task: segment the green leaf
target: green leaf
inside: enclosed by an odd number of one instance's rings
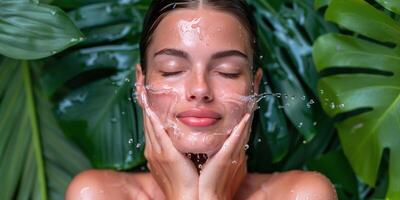
[[[116,3],[107,2],[87,5],[71,11],[68,14],[83,31],[87,36],[87,40],[71,51],[63,53],[56,57],[50,58],[43,69],[41,82],[45,85],[47,94],[52,97],[57,106],[55,110],[59,122],[65,133],[77,144],[81,147],[94,166],[100,168],[112,168],[122,170],[128,170],[141,164],[145,161],[143,156],[144,144],[144,139],[141,116],[141,111],[139,106],[132,104],[132,90],[134,81],[133,68],[134,64],[139,62],[139,56],[138,45],[129,45],[127,41],[136,43],[140,32],[143,12],[141,6],[134,2]]]
[[[67,12],[69,16],[80,29],[85,29],[89,28],[109,25],[117,23],[121,23],[128,22],[136,24],[141,24],[143,20],[144,11],[146,11],[144,8],[140,7],[136,4],[127,4],[105,3],[98,3],[96,4],[92,4],[78,8],[78,9]]]
[[[83,40],[83,34],[76,28],[74,24],[63,11],[56,7],[40,4],[31,3],[5,2],[0,2],[0,31],[0,53],[6,56],[17,59],[36,59],[45,57],[52,55],[69,47]]]
[[[302,52],[294,51],[298,53],[293,54],[296,65],[300,70],[304,67],[304,63],[302,61],[302,56],[306,55],[308,50],[311,51],[311,47],[303,46],[300,41],[289,36],[285,36],[287,33],[292,31],[292,29],[288,28],[270,14],[265,11],[261,15],[256,17],[260,24],[260,44],[264,52],[270,51],[273,56],[267,65],[267,69],[270,74],[273,74],[268,81],[271,82],[275,97],[281,100],[280,108],[282,108],[292,123],[305,138],[309,142],[316,133],[315,128],[313,125],[314,121],[312,115],[311,109],[307,108],[306,104],[309,99],[302,86],[298,78],[294,72],[291,65],[292,63],[287,59],[292,59],[287,55],[287,51],[291,52],[294,48],[303,47]],[[262,17],[268,17],[275,27],[276,31],[271,35],[269,28],[266,25],[262,24]],[[272,43],[272,39],[281,41],[277,44]],[[285,41],[290,41],[289,44],[283,42]]]
[[[400,1],[396,0],[376,0],[377,2],[387,9],[397,14],[400,14]]]
[[[39,2],[39,0],[0,0],[0,2],[5,2],[20,3],[34,3],[38,4]]]
[[[0,129],[2,130],[0,136],[0,159],[5,162],[0,162],[0,170],[2,177],[0,199],[63,199],[65,190],[69,182],[76,173],[89,167],[88,161],[79,151],[76,147],[66,140],[59,128],[57,127],[47,99],[40,90],[40,86],[33,84],[38,82],[35,75],[27,62],[8,59],[4,59],[0,64],[0,117]]]
[[[321,97],[324,101],[324,110],[331,116],[344,116],[351,113],[346,118],[338,122],[336,126],[338,129],[343,149],[357,175],[364,181],[371,186],[375,185],[383,151],[386,147],[390,151],[389,172],[389,185],[386,198],[393,199],[400,198],[400,154],[400,141],[398,135],[400,131],[399,121],[400,115],[399,111],[400,107],[400,51],[399,47],[392,48],[362,39],[336,34],[321,36],[315,44],[313,52],[314,59],[318,70],[326,73],[326,77],[320,80]],[[364,35],[371,36],[379,31],[382,35],[373,39],[383,40],[382,36],[386,35],[386,42],[398,43],[398,37],[389,37],[392,32],[386,30],[397,30],[398,24],[385,22],[385,18],[380,15],[369,15],[369,17],[360,18],[365,12],[370,14],[378,11],[373,12],[369,6],[362,5],[361,8],[368,8],[357,14],[359,20],[356,29],[366,31]],[[340,1],[334,1],[330,4],[337,10],[336,16],[344,16],[351,11],[346,8],[359,9],[354,7],[355,1],[346,1],[346,5]],[[386,23],[386,28],[382,30],[370,30],[375,25],[371,22],[379,22]],[[340,19],[341,25],[347,24]]]
[[[316,159],[308,161],[306,165],[307,169],[313,171],[318,171],[322,173],[329,178],[334,185],[336,189],[339,199],[359,199],[357,190],[358,190],[357,180],[355,175],[351,168],[351,167],[347,160],[342,151],[332,151]]]
[[[374,7],[363,0],[332,0],[332,1],[325,14],[325,18],[330,21],[337,23],[347,29],[382,42],[388,42],[393,43],[400,44],[400,27],[399,23],[395,21],[390,17],[383,12],[376,9]]]
[[[132,97],[134,63],[138,63],[138,46],[120,45],[109,46],[97,47],[89,49],[82,49],[76,52],[70,53],[59,59],[49,63],[47,68],[51,70],[44,72],[42,81],[47,85],[56,85],[49,91],[59,91],[62,97],[57,100],[56,114],[65,133],[82,148],[91,161],[94,166],[100,168],[112,168],[122,170],[130,169],[143,163],[144,138],[142,124],[141,111],[138,105],[133,104]],[[76,82],[81,76],[81,80],[87,79],[82,77],[96,76],[96,73],[102,74],[106,73],[106,76],[102,76],[87,83]],[[80,86],[76,88],[68,88],[68,84],[65,85],[69,79],[75,79],[76,84]],[[64,87],[66,92],[62,92]]]
[[[87,48],[83,48],[73,52],[68,53],[46,64],[47,66],[42,74],[42,80],[47,94],[50,96],[54,95],[54,92],[61,88],[66,82],[84,73],[90,73],[91,71],[98,70],[106,71],[119,70],[121,71],[128,70],[132,67],[135,62],[138,63],[139,56],[138,47],[137,45],[134,46],[126,44],[120,45],[110,45]]]
[[[315,9],[319,9],[328,5],[330,5],[328,4],[332,1],[330,0],[315,0],[314,3],[314,7]]]

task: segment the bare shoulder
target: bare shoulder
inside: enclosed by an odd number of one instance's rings
[[[145,200],[150,199],[149,196],[144,188],[147,187],[146,177],[145,174],[137,174],[121,172],[118,172],[110,170],[89,170],[82,172],[73,178],[68,187],[66,193],[65,200],[73,200],[78,199],[87,200],[94,199],[98,200],[107,199],[132,199]]]
[[[328,178],[322,174],[318,172],[293,171],[286,173],[287,179],[294,181],[290,185],[289,197],[295,199],[323,200],[336,200],[337,198],[336,191],[334,187]]]
[[[337,200],[336,192],[329,179],[320,173],[316,172],[310,172],[295,170],[281,173],[265,174],[250,174],[247,176],[238,193],[237,199],[255,200],[268,199],[274,200],[277,199],[285,199],[292,200],[298,199],[321,200]]]

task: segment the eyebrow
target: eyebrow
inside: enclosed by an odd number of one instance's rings
[[[161,55],[167,55],[174,56],[186,59],[187,60],[189,60],[189,54],[186,52],[181,50],[170,48],[165,48],[167,49],[163,49],[155,53],[153,57],[155,57]],[[228,50],[226,51],[217,52],[211,56],[212,61],[214,59],[218,59],[231,56],[236,56],[241,57],[247,60],[248,60],[248,56],[240,51],[236,50]]]
[[[211,59],[216,59],[232,56],[236,56],[241,57],[247,60],[248,60],[248,59],[247,55],[241,52],[242,51],[234,50],[230,50],[226,51],[218,52],[212,55]]]
[[[169,55],[179,57],[186,59],[189,59],[189,57],[188,53],[185,52],[181,50],[176,49],[166,48],[167,49],[163,49],[155,53],[153,57],[155,57],[161,55]]]

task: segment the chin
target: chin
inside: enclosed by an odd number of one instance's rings
[[[179,134],[181,135],[176,135],[171,138],[172,141],[177,150],[181,152],[182,153],[203,153],[208,155],[209,157],[217,153],[221,148],[227,137],[227,135],[213,135],[203,134],[199,135],[189,134]]]

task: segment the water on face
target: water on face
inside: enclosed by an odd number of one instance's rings
[[[240,121],[246,113],[253,113],[256,101],[259,96],[251,95],[246,96],[238,94],[223,94],[213,100],[217,102],[218,110],[226,120],[222,120],[222,124],[212,128],[212,130],[197,130],[190,127],[182,126],[178,121],[176,115],[176,111],[180,105],[184,104],[185,100],[185,95],[173,88],[163,87],[156,87],[152,85],[146,85],[145,88],[146,94],[141,96],[143,102],[147,102],[149,106],[157,115],[165,128],[172,128],[175,137],[179,137],[183,134],[187,134],[198,135],[203,133],[207,133],[208,137],[229,134],[232,130]],[[200,102],[195,102],[190,106],[197,107],[203,106],[204,104]],[[207,137],[203,138],[203,142],[207,143]]]
[[[267,92],[259,94],[244,95],[233,93],[223,93],[213,100],[219,104],[219,111],[228,119],[219,121],[217,126],[211,128],[213,129],[199,130],[183,125],[176,116],[176,109],[186,101],[185,94],[171,87],[151,85],[144,86],[145,93],[140,94],[134,93],[134,99],[139,98],[143,101],[146,101],[151,109],[158,115],[163,128],[173,130],[169,136],[179,140],[183,135],[189,141],[191,146],[206,145],[213,147],[215,147],[222,142],[216,143],[216,138],[226,139],[236,125],[238,125],[240,121],[246,113],[251,113],[260,108],[257,104],[264,103],[271,100],[272,98],[279,102],[283,102],[282,105],[278,105],[278,109],[286,109],[293,105],[304,102],[303,103],[306,109],[311,109],[317,101],[313,99],[309,99],[304,96],[297,96],[285,93],[269,93]],[[306,124],[301,121],[296,124],[296,127],[300,129],[307,127]],[[345,104],[339,104],[335,103],[335,109],[343,109]],[[192,108],[202,104],[204,107],[204,102],[199,104],[191,104]],[[318,124],[315,120],[310,126],[317,126]],[[200,140],[194,135],[203,135],[202,139]],[[206,153],[208,152],[197,151],[199,152],[193,151],[193,153]],[[257,142],[262,142],[260,137]],[[302,144],[308,144],[305,140]],[[190,151],[181,151],[185,153]],[[324,94],[322,90],[320,94]],[[321,103],[324,103],[323,98]],[[263,83],[266,85],[269,83]]]

